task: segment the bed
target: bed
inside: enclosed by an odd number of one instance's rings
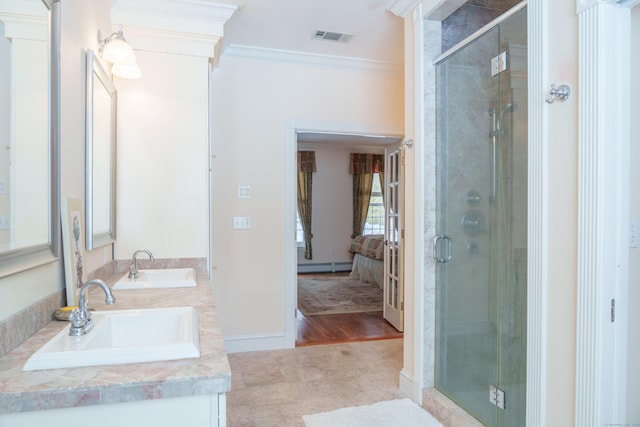
[[[353,253],[354,257],[350,277],[369,283],[375,283],[382,288],[383,283],[384,265],[384,235],[362,235],[354,238],[351,244],[349,251]]]

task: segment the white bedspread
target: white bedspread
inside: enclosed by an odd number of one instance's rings
[[[382,260],[376,260],[356,253],[353,260],[352,269],[350,275],[351,277],[368,283],[372,283],[377,284],[381,289],[383,286],[382,280],[384,272],[384,265]]]

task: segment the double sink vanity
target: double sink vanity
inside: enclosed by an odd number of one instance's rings
[[[111,286],[105,290],[98,286],[87,287],[91,328],[80,336],[69,335],[73,322],[53,321],[12,351],[0,358],[0,427],[27,426],[65,426],[77,416],[91,417],[91,426],[136,426],[143,425],[164,426],[187,425],[194,427],[224,426],[226,422],[226,392],[230,390],[231,374],[215,309],[215,305],[206,272],[198,272],[191,268],[140,270],[137,278],[131,279],[119,272],[104,282]]]

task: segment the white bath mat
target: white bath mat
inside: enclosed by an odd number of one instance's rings
[[[302,416],[307,427],[413,427],[444,427],[438,421],[425,410],[407,398],[380,402],[373,405],[345,408],[329,412]]]

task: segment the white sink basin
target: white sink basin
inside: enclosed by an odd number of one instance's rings
[[[23,367],[23,371],[46,369],[159,361],[200,357],[197,311],[192,307],[178,307],[153,309],[102,311],[92,312],[94,327],[88,334],[79,337],[69,336],[69,325],[65,328],[31,356]]]
[[[148,289],[153,288],[166,288],[193,287],[197,286],[196,285],[194,268],[179,268],[175,269],[159,269],[139,270],[139,277],[136,279],[129,279],[127,273],[113,285],[113,290],[119,290]]]

